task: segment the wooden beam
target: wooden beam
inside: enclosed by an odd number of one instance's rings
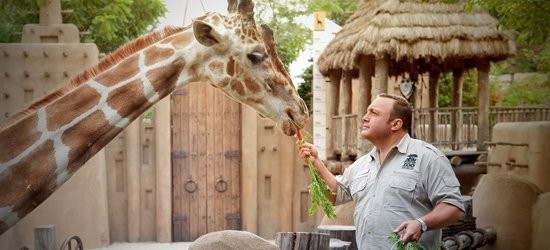
[[[437,119],[438,97],[438,83],[440,72],[436,71],[432,71],[429,75],[429,96],[430,118],[430,122],[429,129],[430,127],[429,139],[431,143],[436,142],[437,140],[437,131],[438,123]]]
[[[326,153],[327,159],[333,159],[336,157],[334,151],[334,141],[332,141],[332,135],[334,126],[332,123],[332,118],[337,115],[338,111],[340,87],[340,83],[342,74],[341,70],[331,72],[329,76],[330,80],[327,84],[329,85],[327,89],[327,97],[326,101],[327,105],[327,113],[326,117],[327,131],[326,130],[327,148]]]
[[[360,60],[359,69],[359,77],[358,96],[357,98],[358,102],[357,121],[358,125],[361,126],[362,122],[362,117],[366,114],[368,105],[372,102],[372,78],[374,75],[374,58],[370,56],[362,56]],[[357,147],[358,145],[357,155],[361,155],[365,153],[369,150],[369,145],[368,141],[362,139],[360,135],[360,130],[356,133],[358,134]]]
[[[452,149],[455,150],[460,150],[462,147],[462,129],[463,125],[462,112],[462,103],[463,91],[462,93],[463,85],[463,79],[464,69],[457,69],[453,71],[453,80],[452,93],[451,106],[456,109],[452,110],[451,121]]]
[[[385,55],[381,58],[376,58],[375,61],[375,71],[374,96],[375,96],[382,93],[388,93],[388,86],[389,64],[389,60],[387,55]]]
[[[489,62],[483,61],[477,66],[478,74],[478,134],[477,147],[477,151],[486,151],[487,147],[484,143],[489,140],[490,136],[489,133],[490,129],[489,116],[489,74],[490,66]]]

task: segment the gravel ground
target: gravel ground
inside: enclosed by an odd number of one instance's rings
[[[107,247],[91,249],[94,250],[177,250],[187,250],[191,242],[164,243],[150,242],[142,242],[138,243],[114,243]]]

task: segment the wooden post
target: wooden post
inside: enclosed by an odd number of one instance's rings
[[[464,69],[458,69],[453,71],[453,80],[452,93],[451,106],[454,108],[452,112],[451,121],[452,146],[452,150],[460,150],[462,147],[462,133],[463,129],[462,108],[462,101],[463,93],[462,95],[463,81],[463,77]]]
[[[302,232],[280,232],[276,234],[275,244],[282,250],[329,250],[330,236],[331,235],[323,233]]]
[[[430,118],[430,126],[429,124],[430,132],[429,137],[430,143],[437,142],[437,132],[438,122],[437,118],[438,114],[437,115],[438,102],[437,104],[438,98],[438,81],[440,73],[437,71],[431,71],[429,77],[429,96]]]
[[[372,56],[366,57],[367,56],[362,56],[360,61],[359,72],[358,101],[357,122],[359,128],[362,124],[362,117],[366,114],[368,105],[371,103],[372,97],[372,78],[374,74],[374,59]],[[358,130],[357,135],[358,139],[357,144],[357,152],[356,152],[358,156],[365,154],[369,149],[369,144],[366,140],[362,140],[360,133],[360,128]]]
[[[345,71],[343,74],[343,79],[341,84],[340,93],[339,111],[339,115],[343,117],[346,115],[351,113],[352,91],[352,71]],[[348,151],[346,147],[342,147],[341,160],[344,161],[349,159]],[[344,138],[343,142],[346,142],[348,140],[345,137],[347,133],[346,132],[345,120],[343,118],[342,123],[342,131],[340,131],[341,135]]]
[[[375,96],[382,93],[388,93],[388,86],[389,64],[389,60],[387,55],[385,55],[381,58],[376,58],[375,61],[375,76],[374,91],[375,89],[374,96]]]
[[[484,143],[489,140],[490,136],[489,133],[490,129],[489,112],[489,72],[490,66],[488,62],[484,61],[477,66],[478,76],[478,130],[477,151],[486,151],[487,147]]]
[[[35,227],[35,247],[33,247],[37,250],[56,250],[56,238],[55,225],[42,225]]]
[[[326,135],[327,141],[328,140],[326,153],[327,159],[332,159],[336,158],[334,150],[334,145],[336,142],[332,140],[332,135],[335,131],[334,130],[333,117],[337,115],[339,102],[339,96],[340,92],[339,90],[340,86],[341,74],[341,70],[337,70],[339,71],[331,72],[329,77],[330,81],[328,82],[329,86],[327,89],[327,101],[326,99],[327,107],[327,119],[326,123],[328,127]]]

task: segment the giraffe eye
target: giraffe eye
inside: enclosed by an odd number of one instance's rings
[[[259,52],[254,52],[247,54],[247,58],[254,64],[258,64],[265,60],[266,57],[268,57],[264,54]]]

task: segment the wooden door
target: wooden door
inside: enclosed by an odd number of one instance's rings
[[[241,109],[240,104],[228,98],[221,92],[206,84],[197,83],[188,85],[172,94],[172,138],[173,218],[173,241],[192,241],[200,236],[209,232],[230,229],[240,230],[241,226],[240,211],[240,168],[241,162],[240,131]]]

